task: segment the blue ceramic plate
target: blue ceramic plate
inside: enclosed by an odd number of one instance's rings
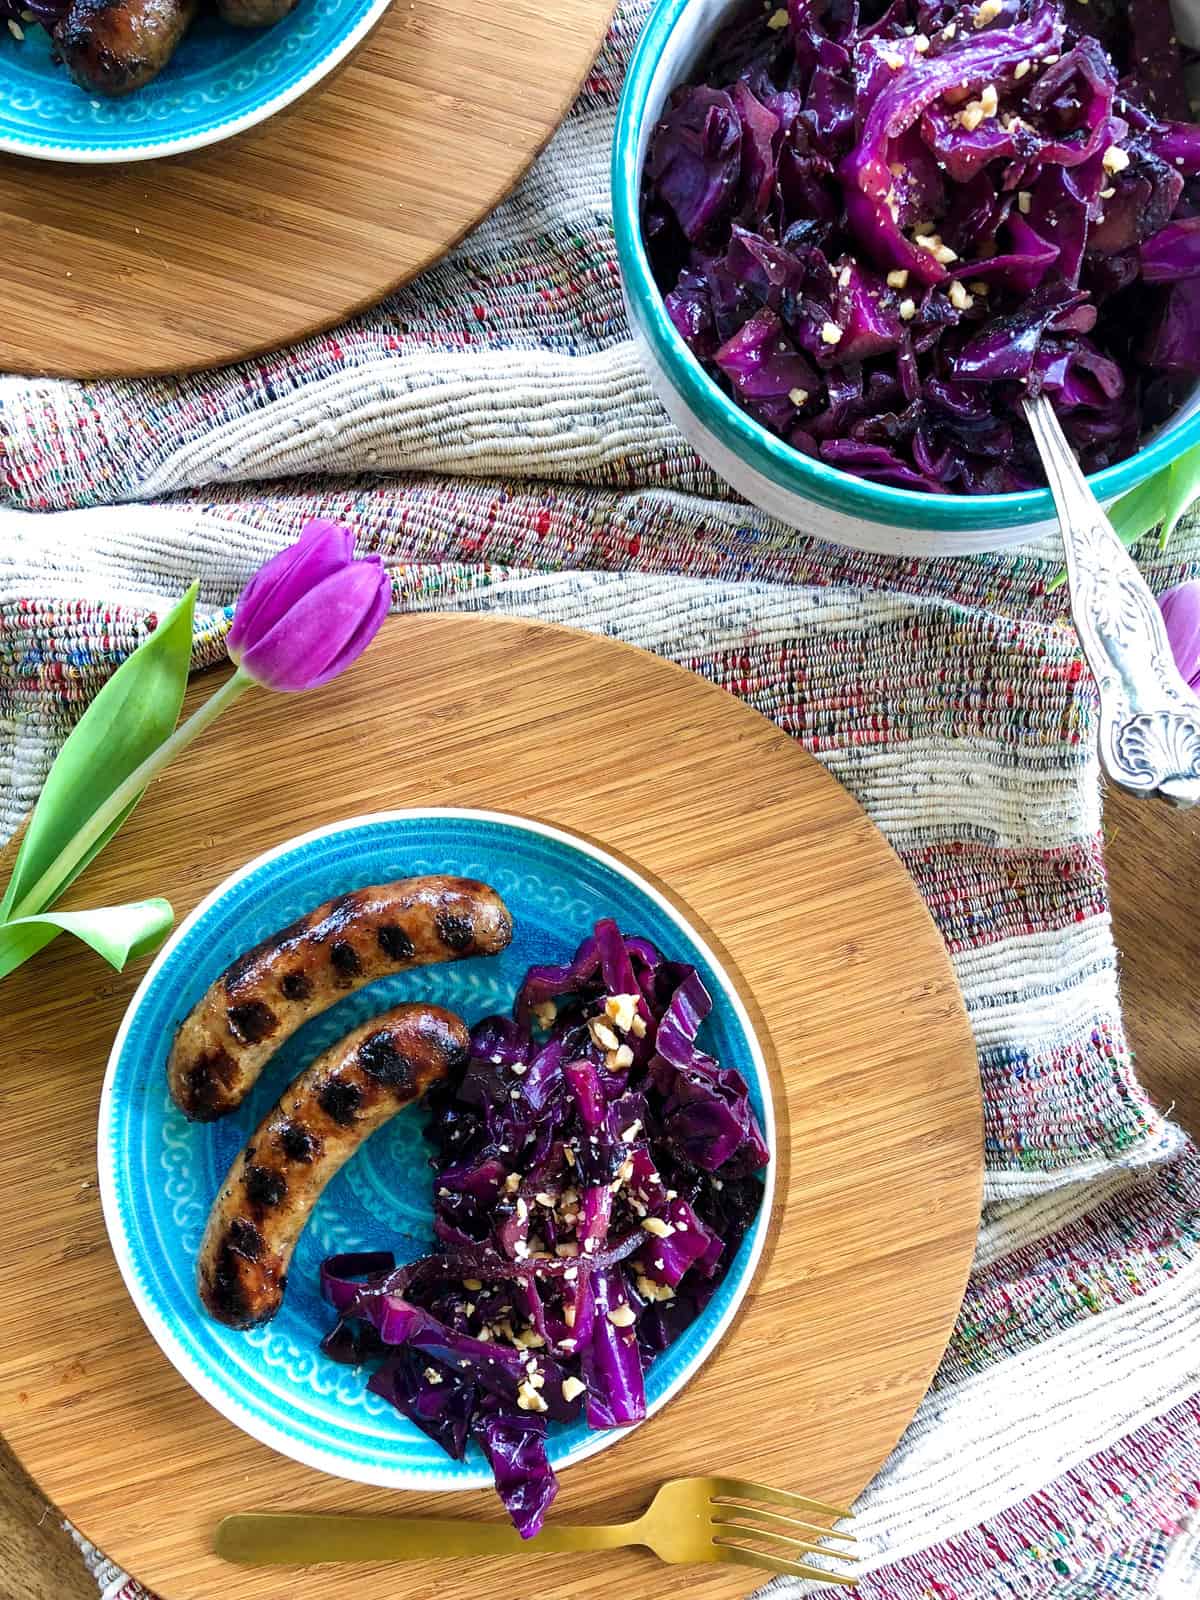
[[[51,38],[40,26],[29,24],[20,43],[0,25],[0,149],[37,158],[75,163],[101,163],[150,159],[212,144],[259,123],[303,94],[342,61],[386,10],[390,0],[300,0],[292,14],[274,26],[260,30],[233,29],[207,13],[193,24],[163,74],[144,88],[118,100],[102,100],[79,88],[62,67],[53,64]]]
[[[271,1324],[244,1334],[220,1326],[203,1314],[194,1287],[195,1261],[209,1207],[231,1162],[282,1089],[314,1056],[373,1013],[405,999],[434,1000],[468,1020],[508,1009],[530,964],[566,960],[602,914],[653,940],[670,956],[696,964],[716,1003],[700,1037],[704,1047],[744,1074],[771,1150],[775,1148],[772,1108],[763,1057],[740,999],[706,943],[648,882],[588,842],[543,825],[494,813],[440,809],[376,814],[317,830],[260,857],[221,884],[184,922],[158,956],[129,1005],[110,1058],[100,1108],[98,1151],[100,1184],[109,1237],[128,1288],[151,1333],[186,1380],[226,1418],[290,1458],[343,1477],[395,1488],[469,1488],[491,1482],[480,1455],[455,1464],[428,1437],[366,1389],[366,1374],[324,1359],[317,1347],[333,1318],[318,1293],[318,1263],[329,1253],[387,1248],[401,1260],[422,1254],[432,1243],[428,1154],[418,1112],[402,1113],[380,1130],[329,1185],[297,1247],[284,1306]],[[329,897],[369,883],[430,872],[485,879],[503,895],[514,917],[514,939],[502,956],[431,967],[389,978],[348,997],[304,1027],[279,1051],[241,1111],[216,1124],[189,1124],[167,1095],[165,1065],[175,1026],[224,967],[243,950]],[[768,1227],[774,1167],[769,1166],[759,1219],[706,1312],[648,1371],[647,1394],[651,1413],[679,1389],[715,1347],[749,1285]],[[560,1468],[606,1447],[618,1434],[589,1432],[583,1423],[551,1427],[550,1458]]]

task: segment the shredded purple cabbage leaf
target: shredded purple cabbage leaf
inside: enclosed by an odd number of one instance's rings
[[[643,180],[642,219],[647,249],[673,325],[707,372],[753,418],[799,451],[869,480],[926,493],[1002,493],[1038,488],[1045,479],[1018,401],[1026,393],[1047,393],[1088,473],[1124,459],[1180,405],[1200,375],[1200,131],[1192,122],[1167,0],[891,0],[750,0],[717,35],[693,82],[674,91],[650,139]]]
[[[0,21],[16,23],[21,29],[38,22],[50,33],[69,7],[69,0],[0,0]]]
[[[489,1461],[501,1500],[522,1537],[535,1536],[558,1487],[547,1453],[547,1424],[584,1418],[591,1429],[627,1427],[646,1416],[645,1371],[706,1307],[760,1208],[767,1148],[742,1077],[700,1050],[696,1039],[713,1003],[697,972],[604,919],[565,966],[530,968],[509,1017],[489,1016],[472,1028],[471,1060],[426,1097],[433,1156],[435,1252],[399,1267],[389,1253],[333,1256],[321,1268],[321,1291],[339,1318],[321,1345],[328,1357],[351,1364],[376,1363],[368,1385],[458,1460],[473,1438]]]

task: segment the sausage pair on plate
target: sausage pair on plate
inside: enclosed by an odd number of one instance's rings
[[[198,11],[198,0],[74,0],[54,30],[54,41],[73,78],[84,90],[109,97],[120,97],[144,86],[163,70]],[[224,21],[236,27],[255,28],[271,26],[292,11],[297,0],[218,0],[217,10]]]
[[[171,1095],[191,1119],[211,1121],[240,1105],[272,1054],[305,1022],[366,983],[422,965],[500,952],[512,939],[512,918],[494,889],[474,881],[435,875],[368,887],[327,902],[232,962],[180,1025],[167,1066]],[[462,1020],[438,1006],[412,1002],[394,1007],[352,1031],[297,1077],[259,1127],[233,1167],[214,1204],[201,1249],[197,1281],[202,1301],[214,1318],[238,1328],[270,1320],[282,1303],[288,1265],[300,1233],[324,1187],[368,1136],[466,1058],[470,1035]]]

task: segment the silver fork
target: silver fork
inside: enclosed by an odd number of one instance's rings
[[[1176,668],[1162,616],[1155,599],[1091,491],[1045,395],[1024,400],[1025,412],[1043,463],[1059,517],[1066,558],[1072,613],[1083,652],[1097,683],[1100,700],[1099,748],[1102,764],[1114,782],[1140,796],[1158,794],[1178,806],[1200,803],[1200,704]]]
[[[730,1563],[831,1584],[853,1585],[854,1577],[799,1559],[803,1554],[814,1554],[853,1564],[855,1555],[822,1542],[830,1539],[853,1543],[851,1533],[821,1525],[824,1521],[848,1518],[848,1512],[799,1495],[735,1478],[709,1477],[670,1480],[663,1484],[642,1516],[624,1524],[548,1524],[534,1539],[525,1542],[510,1525],[461,1520],[291,1513],[241,1513],[224,1518],[216,1530],[215,1551],[226,1560],[251,1565],[289,1565],[599,1551],[634,1545],[644,1546],[670,1564]]]

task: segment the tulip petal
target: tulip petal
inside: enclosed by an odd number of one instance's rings
[[[390,606],[391,580],[379,557],[373,556],[350,562],[296,597],[286,612],[266,632],[256,636],[243,653],[239,666],[244,672],[268,688],[295,693],[321,685],[346,668],[364,650],[379,629]]]
[[[337,658],[325,668],[322,675],[313,686],[326,682],[341,672],[362,654],[380,629],[390,610],[392,597],[392,588],[390,576],[380,561],[382,579],[370,604],[362,615],[352,636],[342,648]]]
[[[265,563],[252,578],[238,601],[233,622],[226,641],[227,652],[236,663],[241,664],[245,650],[275,625],[305,592],[348,565],[353,559],[353,533],[329,520],[312,519],[304,526],[298,540]]]
[[[1200,582],[1194,581],[1179,586],[1166,592],[1159,597],[1159,605],[1164,617],[1168,638],[1180,673],[1195,692],[1200,693]]]

